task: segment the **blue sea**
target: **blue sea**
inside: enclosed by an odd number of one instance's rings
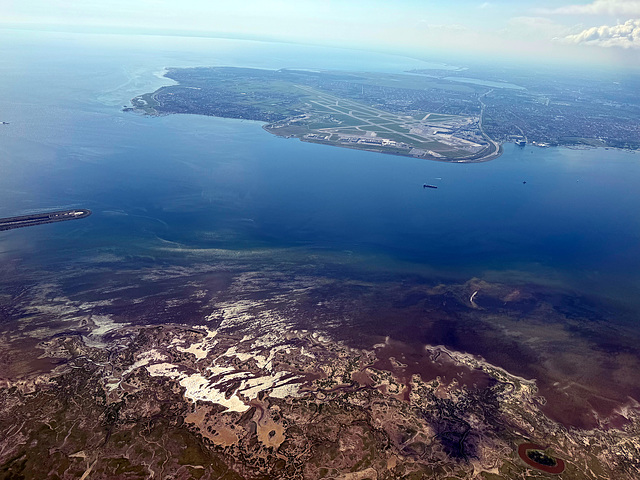
[[[395,72],[430,67],[420,60],[361,51],[224,39],[75,34],[2,29],[0,37],[0,121],[10,122],[0,126],[0,215],[4,217],[62,208],[90,208],[94,215],[84,220],[3,232],[0,237],[0,263],[18,260],[23,268],[63,268],[91,252],[121,256],[146,256],[162,263],[165,250],[221,249],[227,251],[300,251],[351,259],[362,267],[462,281],[475,277],[492,281],[536,283],[596,296],[636,312],[640,310],[640,154],[610,149],[522,148],[507,144],[500,159],[481,164],[449,164],[312,144],[271,136],[256,122],[184,115],[149,117],[121,111],[133,97],[172,83],[161,75],[165,67],[212,65]],[[422,189],[424,183],[438,185],[438,190]]]

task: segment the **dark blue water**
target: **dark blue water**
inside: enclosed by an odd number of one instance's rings
[[[485,164],[448,164],[310,144],[278,138],[264,132],[259,123],[192,116],[144,117],[120,111],[132,96],[154,90],[163,83],[154,73],[168,66],[223,64],[265,67],[324,68],[400,71],[421,66],[416,60],[339,50],[315,49],[312,56],[302,47],[222,40],[114,37],[4,32],[0,73],[0,120],[11,124],[0,126],[0,216],[18,215],[34,211],[68,207],[90,207],[95,214],[86,220],[6,232],[0,238],[0,259],[20,258],[35,264],[54,260],[62,265],[90,252],[150,255],[157,259],[172,249],[298,249],[360,257],[373,268],[403,269],[459,279],[477,277],[555,284],[633,304],[640,289],[640,155],[601,149],[586,150],[523,148],[506,145],[503,157]],[[422,189],[422,183],[438,184],[438,190]]]

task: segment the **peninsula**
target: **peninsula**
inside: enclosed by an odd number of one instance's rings
[[[469,102],[461,96],[476,95],[472,88],[451,82],[438,86],[441,96],[447,100],[435,113],[419,100],[426,80],[418,75],[289,70],[273,70],[227,67],[169,68],[164,75],[179,83],[131,99],[133,107],[124,109],[138,111],[151,115],[183,113],[262,121],[265,130],[278,136],[329,145],[448,162],[478,162],[492,160],[501,154],[501,147],[484,131],[482,122],[483,106],[479,99]]]
[[[37,225],[84,218],[91,215],[91,211],[87,209],[78,209],[74,210],[67,210],[41,213],[29,215],[4,218],[0,218],[0,231]]]

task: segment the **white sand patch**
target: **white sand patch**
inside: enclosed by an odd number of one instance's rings
[[[193,354],[198,360],[205,358],[208,354],[211,349],[217,344],[217,341],[212,341],[215,336],[217,335],[217,331],[213,330],[210,330],[205,327],[204,329],[207,333],[206,337],[199,342],[191,344],[188,348],[185,348],[178,346],[175,348],[180,352]]]
[[[94,325],[94,327],[91,332],[90,336],[101,336],[124,325],[117,323],[112,320],[111,315],[91,315],[90,320]]]
[[[250,372],[236,372],[236,373],[225,375],[224,378],[218,381],[218,384],[222,382],[227,383],[237,379],[245,379],[249,377],[253,377],[255,375]]]
[[[208,321],[215,321],[219,322],[219,330],[237,329],[243,327],[251,326],[253,331],[265,327],[271,329],[279,327],[283,327],[288,324],[288,319],[284,317],[277,312],[269,309],[269,305],[261,301],[239,300],[241,301],[227,302],[221,303],[217,305],[218,309],[207,317]],[[242,292],[251,291],[251,284],[242,284]],[[269,301],[275,301],[278,297],[273,297]]]
[[[287,349],[287,347],[282,344],[271,349],[268,356],[253,352],[237,352],[237,346],[233,346],[227,349],[227,351],[220,357],[233,357],[238,358],[242,363],[250,360],[254,360],[258,368],[271,371],[273,360],[278,351]]]
[[[88,319],[88,324],[92,331],[87,335],[82,338],[87,346],[99,347],[104,346],[107,344],[102,341],[102,337],[106,334],[114,330],[122,328],[128,325],[127,323],[118,323],[113,321],[111,315],[90,315]]]
[[[316,358],[315,354],[312,353],[305,350],[304,346],[302,346],[300,350],[300,356],[304,356],[309,358],[314,359]],[[289,353],[289,349],[287,349],[287,353]]]
[[[295,383],[289,383],[273,388],[269,394],[269,396],[283,399],[287,397],[299,397],[303,395],[299,391],[299,384]],[[294,378],[299,378],[298,376]]]
[[[101,301],[89,302],[85,302],[78,305],[78,309],[81,310],[89,310],[96,307],[109,306],[113,304],[113,300],[99,300]]]
[[[68,303],[64,304],[53,304],[31,305],[28,313],[51,315],[51,316],[62,317],[72,315],[77,313],[77,307],[69,301]]]
[[[332,343],[332,341],[330,338],[323,334],[318,332],[314,332],[311,336],[313,340],[322,345],[327,345]]]
[[[228,348],[226,352],[221,355],[221,357],[234,357],[238,358],[242,363],[251,359],[256,359],[257,362],[258,360],[255,358],[259,356],[261,361],[266,361],[266,358],[260,355],[254,355],[250,353],[244,352],[237,352],[237,346],[233,346]]]
[[[290,377],[290,372],[280,371],[272,375],[264,376],[250,379],[243,381],[238,390],[241,394],[250,399],[255,399],[260,392],[271,389],[281,388],[283,383],[284,384],[300,378],[302,377]],[[292,388],[279,391],[280,394],[286,390],[291,392],[291,396],[298,394],[299,384],[289,384],[285,386]],[[289,376],[286,380],[282,378]]]
[[[219,305],[220,312],[213,316],[218,319],[222,318],[219,328],[228,328],[249,322],[255,319],[255,315],[250,312],[250,309],[263,306],[260,302],[245,301],[232,302],[229,302]]]
[[[249,409],[249,406],[244,404],[235,393],[227,399],[224,392],[222,392],[211,385],[209,380],[200,374],[194,374],[180,379],[180,385],[186,388],[185,397],[189,398],[194,401],[201,400],[219,404],[225,407],[230,411],[240,412],[244,412]]]
[[[282,345],[275,347],[271,349],[269,355],[261,368],[263,368],[267,370],[267,371],[271,371],[273,366],[272,363],[277,353],[278,352],[282,350],[286,350],[286,346]]]
[[[195,402],[199,400],[215,403],[226,407],[229,411],[244,412],[250,408],[234,393],[227,399],[225,393],[215,388],[215,384],[211,385],[211,381],[199,373],[189,374],[177,371],[177,366],[167,363],[162,363],[145,367],[151,376],[165,376],[179,380],[180,385],[186,389],[184,396]]]
[[[256,337],[245,335],[241,341],[229,347],[214,359],[208,367],[201,371],[187,370],[165,361],[165,357],[156,357],[155,362],[164,362],[152,364],[152,353],[141,356],[136,363],[136,367],[144,366],[151,376],[164,376],[175,379],[185,388],[184,396],[193,401],[199,400],[219,404],[230,411],[239,412],[247,411],[249,407],[248,403],[264,393],[276,398],[302,396],[299,390],[303,377],[288,371],[274,371],[273,362],[279,351],[292,352],[292,347],[283,344],[289,334],[287,330],[276,329],[267,334]],[[189,345],[172,341],[169,345],[179,351],[193,354],[199,360],[205,359],[216,345],[220,347],[218,332],[204,327],[207,334],[202,340]],[[252,308],[254,302],[239,302],[232,304],[236,307],[231,309],[226,305],[218,311],[218,315],[248,315],[245,309]],[[315,341],[329,341],[327,337],[316,335]],[[299,354],[314,358],[311,352],[302,350]],[[230,385],[238,385],[230,396]]]
[[[144,356],[139,358],[133,369],[144,365],[151,376],[165,376],[176,379],[186,389],[184,396],[194,401],[200,400],[219,404],[225,407],[230,411],[243,412],[249,408],[242,399],[253,400],[262,392],[267,391],[271,395],[278,398],[284,398],[288,396],[299,396],[299,384],[294,382],[304,377],[292,376],[290,372],[280,371],[258,377],[254,372],[238,370],[232,367],[214,364],[206,369],[210,374],[206,376],[201,373],[188,373],[179,371],[177,366],[169,363],[149,364],[152,359],[161,360],[166,359],[158,353],[149,352]],[[275,353],[286,347],[282,346],[274,348],[268,357],[237,351],[237,347],[233,346],[217,359],[224,357],[235,357],[244,361],[254,358],[262,370],[269,366]],[[240,385],[228,399],[225,393],[230,383],[239,380]]]
[[[180,374],[176,370],[177,366],[169,363],[164,363],[149,365],[146,368],[149,374],[153,376],[168,376],[174,378],[178,377]]]
[[[162,361],[167,359],[166,355],[154,349],[151,350],[138,355],[138,360],[124,371],[122,373],[119,378],[111,378],[107,380],[107,388],[111,391],[119,387],[124,378],[135,370],[145,366],[152,362]]]
[[[217,366],[213,365],[213,366],[207,368],[207,370],[211,372],[213,376],[218,376],[227,374],[227,373],[235,371],[236,370],[232,367],[227,367]]]
[[[268,357],[257,353],[249,352],[238,352],[236,346],[231,346],[233,347],[228,348],[226,352],[220,356],[225,357],[234,357],[242,362],[246,362],[250,360],[254,360],[258,368],[264,369],[272,359],[272,354]]]
[[[146,352],[143,352],[138,355],[138,360],[127,370],[131,371],[136,368],[146,365],[153,361],[162,361],[167,359],[165,354],[155,349],[153,349]]]
[[[285,331],[275,331],[261,336],[255,339],[251,346],[252,349],[263,348],[269,348],[282,342],[285,337],[286,333]]]

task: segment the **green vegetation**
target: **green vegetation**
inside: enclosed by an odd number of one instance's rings
[[[216,67],[210,68],[172,69],[165,75],[180,83],[132,99],[134,108],[148,114],[187,113],[263,121],[267,131],[279,136],[300,138],[300,140],[337,146],[439,160],[472,161],[490,160],[500,154],[498,146],[481,131],[477,119],[468,115],[454,115],[430,112],[421,107],[418,101],[411,102],[406,98],[421,98],[425,89],[436,88],[443,94],[453,94],[475,92],[471,87],[441,81],[415,75],[397,75],[377,73],[312,72],[288,70],[273,71],[243,68]]]

